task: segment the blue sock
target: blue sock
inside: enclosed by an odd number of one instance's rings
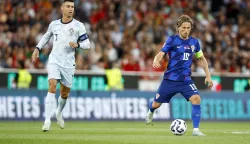
[[[200,105],[192,105],[192,114],[193,128],[199,128],[200,119],[201,115],[201,109]]]
[[[149,103],[149,110],[153,113],[155,109],[151,107],[153,106],[152,105],[153,101],[152,101],[150,102]]]

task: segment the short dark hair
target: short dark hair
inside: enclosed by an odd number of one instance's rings
[[[63,3],[68,2],[74,2],[74,0],[64,0]]]

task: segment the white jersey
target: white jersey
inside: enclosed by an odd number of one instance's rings
[[[51,22],[47,31],[43,36],[36,47],[39,49],[43,48],[47,43],[52,36],[53,36],[54,40],[53,41],[53,47],[51,53],[50,52],[48,63],[55,63],[65,68],[74,68],[75,66],[75,48],[70,47],[69,42],[74,42],[78,43],[79,47],[79,48],[88,49],[90,48],[90,44],[84,25],[80,22],[74,19],[68,23],[63,23],[60,19]]]

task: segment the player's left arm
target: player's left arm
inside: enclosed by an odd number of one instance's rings
[[[198,40],[197,41],[195,47],[195,55],[197,59],[198,57],[199,62],[203,69],[206,75],[205,81],[205,85],[207,85],[207,87],[212,88],[213,84],[210,74],[207,61],[205,57],[204,56],[202,51]]]
[[[88,36],[86,32],[86,30],[83,24],[81,23],[79,30],[79,37],[77,41],[78,42],[70,42],[69,44],[72,48],[76,48],[89,49],[90,47],[90,42]]]
[[[201,50],[195,53],[196,58],[198,58],[199,62],[203,69],[206,75],[205,81],[205,85],[206,85],[210,88],[212,88],[213,84],[209,70],[207,61],[203,54]]]

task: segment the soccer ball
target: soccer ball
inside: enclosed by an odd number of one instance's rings
[[[187,125],[185,121],[181,119],[176,119],[171,123],[170,128],[171,132],[175,135],[179,135],[180,136],[184,134],[185,134],[185,133],[187,129]]]

